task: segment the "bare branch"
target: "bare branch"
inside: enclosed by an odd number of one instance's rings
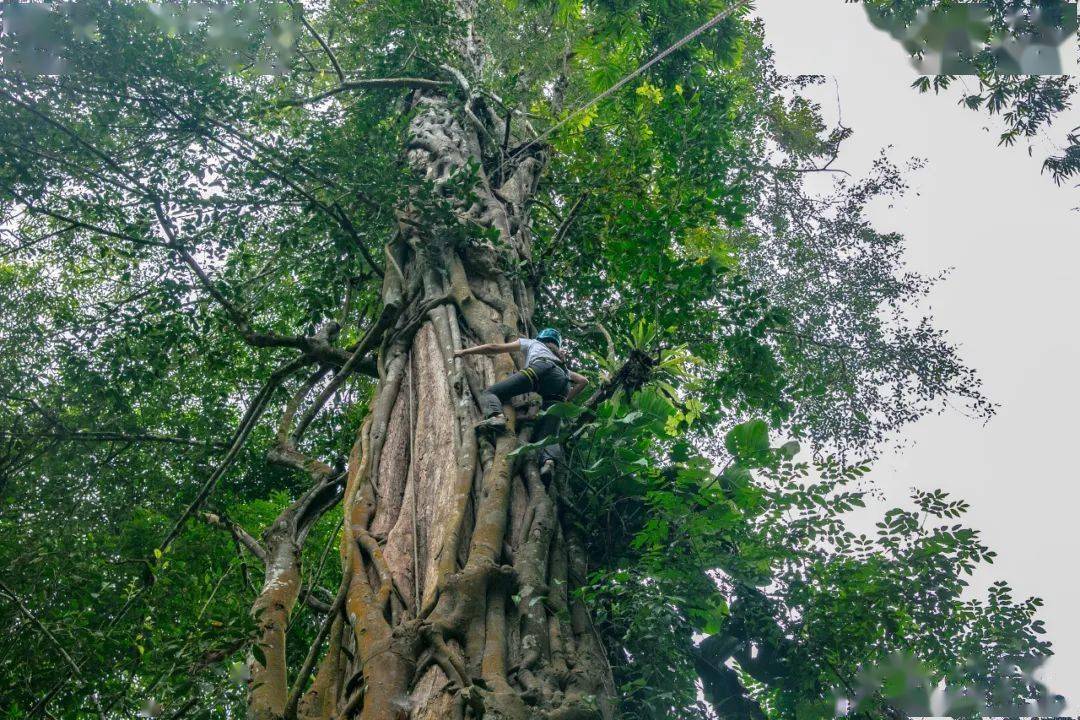
[[[793,173],[801,174],[822,172],[827,173],[837,173],[849,176],[852,174],[845,170],[837,168],[831,168],[827,165],[822,167],[789,167],[769,165],[753,165],[749,167],[755,170],[759,170],[776,174]]]
[[[261,543],[234,522],[212,513],[201,513],[198,517],[210,525],[230,532],[233,538],[259,560],[265,564],[266,560],[266,552]],[[330,604],[314,596],[313,592],[317,590],[326,595],[330,594],[323,588],[318,588],[309,584],[301,587],[302,602],[316,612],[325,613],[329,612]]]
[[[309,359],[302,357],[281,366],[271,374],[266,383],[252,402],[234,434],[226,455],[206,480],[196,496],[174,525],[158,548],[163,553],[175,538],[180,534],[186,521],[201,508],[215,488],[217,483],[234,461],[276,390],[288,376],[310,363]]]
[[[237,523],[214,513],[204,512],[198,516],[212,526],[229,531],[237,541],[262,562],[266,562],[266,551],[260,543]]]
[[[144,442],[174,444],[196,447],[206,447],[223,448],[226,444],[219,442],[209,442],[186,438],[159,435],[150,433],[140,433],[130,434],[126,433],[98,431],[42,432],[37,433],[0,430],[0,437],[17,438],[46,438],[64,441],[87,442]]]
[[[588,192],[583,192],[576,200],[561,223],[553,238],[552,245],[557,246],[564,238],[588,195]]]
[[[288,447],[290,433],[293,428],[297,411],[307,396],[329,371],[328,367],[322,366],[317,369],[296,391],[288,402],[282,415],[276,435],[276,442],[281,447]]]

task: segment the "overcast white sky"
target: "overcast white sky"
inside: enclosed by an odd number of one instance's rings
[[[974,579],[980,589],[999,578],[1009,581],[1020,598],[1036,594],[1046,601],[1042,616],[1057,653],[1041,675],[1050,688],[1068,697],[1073,713],[1080,704],[1080,634],[1077,515],[1080,490],[1072,452],[1077,446],[1077,410],[1080,406],[1080,246],[1078,242],[1080,188],[1055,186],[1039,167],[1065,129],[1080,125],[1080,111],[1061,119],[1058,130],[1036,140],[1031,158],[1025,145],[1009,149],[996,146],[999,125],[984,114],[957,107],[957,95],[921,95],[908,87],[917,76],[901,46],[869,23],[861,6],[836,0],[756,0],[757,14],[765,20],[767,39],[775,50],[778,69],[785,74],[825,74],[837,78],[815,92],[829,120],[835,120],[837,85],[845,124],[856,131],[835,164],[857,175],[866,172],[881,149],[891,145],[890,155],[898,162],[915,155],[926,159],[929,166],[911,177],[912,190],[905,202],[875,212],[878,228],[902,232],[907,238],[910,267],[927,273],[956,268],[932,295],[930,305],[939,323],[961,347],[964,359],[981,372],[987,394],[1002,407],[986,427],[955,412],[925,419],[904,432],[910,445],[879,460],[872,475],[892,504],[902,503],[911,487],[943,489],[972,503],[966,520],[998,554],[997,561]]]

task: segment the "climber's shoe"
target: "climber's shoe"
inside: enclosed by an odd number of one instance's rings
[[[507,425],[507,420],[504,414],[499,413],[480,421],[476,426],[476,430],[485,430],[498,433],[506,431]]]

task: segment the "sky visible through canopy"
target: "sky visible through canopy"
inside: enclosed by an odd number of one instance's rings
[[[1080,248],[1075,241],[1080,223],[1080,191],[1068,184],[1060,188],[1039,171],[1043,159],[1054,150],[1055,133],[1041,135],[1032,146],[997,147],[1000,122],[957,105],[960,89],[941,96],[921,95],[908,86],[917,77],[901,45],[869,23],[861,6],[832,0],[758,0],[755,11],[766,23],[766,37],[775,50],[778,70],[786,74],[824,74],[836,78],[814,90],[828,119],[836,121],[838,95],[844,124],[856,130],[834,165],[857,176],[866,172],[883,147],[897,163],[914,156],[927,159],[927,167],[910,177],[912,192],[893,207],[876,207],[878,227],[907,235],[909,265],[922,273],[955,268],[931,296],[930,308],[960,346],[965,360],[982,374],[987,395],[1002,407],[987,427],[956,412],[925,419],[903,432],[905,447],[885,454],[871,475],[892,504],[903,500],[912,486],[925,489],[941,488],[971,502],[969,521],[1000,556],[974,578],[978,587],[1006,578],[1019,596],[1038,595],[1046,601],[1042,614],[1057,655],[1044,667],[1043,681],[1069,699],[1072,713],[1080,702],[1080,619],[1074,611],[1080,580],[1074,570],[1078,544],[1074,517],[1080,494],[1068,449],[1076,446],[1075,408],[1080,404],[1080,339],[1076,314],[1080,304]],[[1057,120],[1057,136],[1080,124],[1080,113],[1074,109]],[[868,508],[862,530],[871,533],[880,508]],[[1072,43],[1062,51],[1065,68],[1076,68]]]

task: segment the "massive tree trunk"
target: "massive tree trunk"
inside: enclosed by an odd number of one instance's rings
[[[483,387],[517,369],[510,357],[455,359],[454,350],[468,344],[509,341],[530,329],[534,295],[513,273],[530,254],[526,203],[544,159],[539,153],[525,154],[489,177],[484,170],[479,104],[426,91],[415,93],[405,152],[417,180],[414,202],[399,211],[400,233],[387,250],[383,302],[398,318],[379,349],[379,386],[350,460],[341,551],[346,587],[342,618],[334,619],[328,651],[299,708],[302,718],[355,717],[371,720],[465,718],[596,718],[610,716],[611,680],[602,647],[572,589],[582,578],[584,562],[571,528],[560,520],[558,484],[542,480],[534,457],[509,455],[532,430],[508,406],[509,432],[490,439],[476,435],[477,395]],[[468,201],[461,198],[474,172],[480,174]],[[441,221],[431,208],[441,202],[447,211]]]
[[[351,455],[345,488],[341,557],[344,581],[317,643],[329,637],[316,668],[312,655],[288,694],[276,658],[255,675],[264,682],[251,694],[252,717],[350,718],[377,720],[465,718],[610,718],[614,687],[605,655],[586,610],[572,593],[587,571],[580,544],[561,516],[562,482],[541,479],[535,457],[511,452],[530,437],[531,425],[508,407],[509,431],[495,438],[479,437],[474,427],[479,417],[476,399],[483,387],[513,372],[519,359],[503,356],[454,358],[454,350],[469,344],[509,341],[533,329],[534,292],[520,277],[520,268],[531,259],[528,206],[546,157],[542,144],[507,153],[508,123],[471,91],[464,72],[445,68],[458,82],[453,94],[424,89],[413,92],[403,154],[415,178],[413,198],[397,210],[398,233],[386,250],[377,389]],[[281,571],[267,563],[267,587],[257,604],[264,649],[284,658],[279,615],[296,601],[298,580],[280,588]],[[457,47],[463,65],[474,75],[485,58],[482,47],[469,29]],[[284,564],[298,578],[295,547],[278,541]],[[470,8],[459,5],[458,12],[469,28]],[[283,424],[280,455],[290,457]]]

